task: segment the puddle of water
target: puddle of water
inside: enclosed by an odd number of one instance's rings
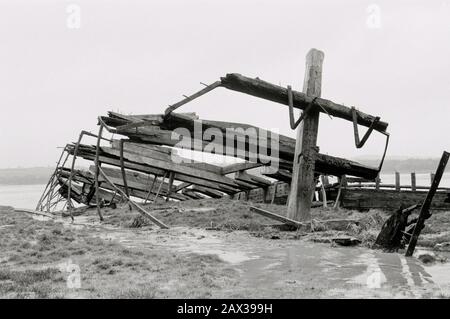
[[[407,258],[400,254],[383,252],[356,247],[346,248],[302,241],[284,240],[270,241],[253,237],[244,232],[227,233],[182,227],[175,227],[168,230],[132,230],[102,227],[102,231],[95,233],[103,239],[120,241],[124,246],[139,248],[152,247],[199,254],[213,254],[232,265],[240,274],[242,282],[255,289],[282,290],[288,282],[291,287],[307,285],[322,287],[324,295],[339,298],[345,297],[368,298],[378,297],[395,298],[450,295],[450,263],[438,263],[431,265],[425,265],[416,258]]]

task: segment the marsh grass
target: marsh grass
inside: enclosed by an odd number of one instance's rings
[[[68,228],[59,223],[51,221],[37,221],[24,214],[0,210],[0,225],[15,225],[4,229],[0,233],[0,298],[134,298],[199,297],[213,297],[219,281],[223,287],[228,285],[233,275],[224,263],[214,256],[201,256],[194,254],[176,254],[163,249],[156,249],[150,245],[145,248],[126,248],[118,242],[98,238],[97,230],[89,228]],[[70,261],[80,267],[81,285],[79,289],[68,288],[66,281],[69,274],[61,270],[60,264]]]

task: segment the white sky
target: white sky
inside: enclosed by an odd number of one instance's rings
[[[424,1],[274,1],[240,0],[142,1],[132,0],[47,1],[0,0],[0,167],[35,166],[54,165],[60,151],[55,148],[76,140],[81,129],[96,131],[96,117],[110,110],[136,114],[145,113],[160,113],[170,104],[203,87],[198,82],[212,83],[227,73],[237,72],[301,90],[304,72],[305,55],[312,46],[325,52],[322,97],[350,106],[355,105],[364,112],[379,116],[390,124],[391,142],[388,156],[422,156],[439,157],[444,149],[450,149],[450,1],[438,0]],[[287,107],[222,89],[195,102],[185,106],[179,111],[195,111],[203,118],[247,123],[278,130],[284,134],[295,136],[289,127]],[[352,157],[382,153],[383,138],[376,134],[363,149],[355,150],[351,122],[321,116],[318,143],[322,152],[338,156]],[[81,28],[68,29],[66,8],[73,2],[81,7]],[[381,28],[369,28],[367,7],[372,3],[380,7]]]

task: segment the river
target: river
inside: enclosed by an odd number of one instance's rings
[[[18,208],[34,209],[46,185],[40,184],[38,185],[0,185],[0,205],[7,206],[12,206]],[[430,174],[422,174],[416,173],[416,185],[421,186],[430,186],[431,183],[430,178]],[[382,183],[391,184],[395,183],[395,174],[382,174],[381,177]],[[440,184],[441,187],[450,187],[450,173],[445,173]],[[410,174],[401,174],[401,185],[410,185],[411,181]]]

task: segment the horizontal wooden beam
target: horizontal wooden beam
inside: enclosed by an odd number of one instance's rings
[[[228,89],[236,91],[282,104],[288,105],[288,89],[259,79],[259,78],[254,79],[235,73],[233,73],[221,78],[222,86]],[[322,98],[316,98],[315,102],[319,105],[317,109],[321,112],[350,121],[353,121],[352,110],[351,108]],[[304,110],[309,105],[312,103],[314,98],[307,95],[301,92],[296,91],[292,91],[293,97],[293,107]],[[357,123],[370,128],[376,117],[357,110]],[[388,128],[388,123],[380,121],[373,126],[375,130],[383,132]]]

